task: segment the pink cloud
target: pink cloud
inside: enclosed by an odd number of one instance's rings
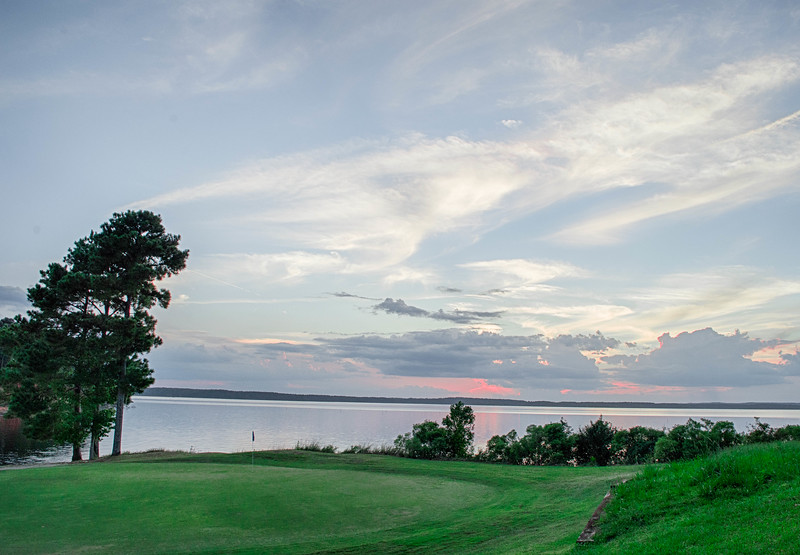
[[[487,380],[483,379],[473,379],[473,382],[477,383],[477,386],[469,390],[469,393],[485,395],[485,394],[501,396],[508,396],[510,395],[519,396],[520,392],[512,388],[509,388],[494,384],[489,384]]]
[[[755,352],[747,358],[757,362],[763,362],[782,366],[789,363],[782,355],[797,355],[800,350],[800,343],[796,342],[782,343],[773,345],[769,345]]]
[[[635,395],[657,393],[673,393],[686,391],[686,387],[676,386],[644,386],[633,382],[615,381],[610,383],[612,387],[600,390],[587,391],[586,394],[599,395]]]

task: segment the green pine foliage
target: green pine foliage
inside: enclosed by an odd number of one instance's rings
[[[39,439],[49,439],[73,445],[73,461],[81,458],[81,444],[91,436],[90,459],[97,455],[99,440],[113,428],[115,433],[114,448],[118,455],[121,438],[122,411],[133,395],[143,391],[153,383],[152,370],[143,355],[162,342],[155,332],[156,321],[148,311],[156,305],[166,308],[171,300],[169,291],[157,288],[157,282],[185,268],[188,251],[178,249],[179,236],[166,233],[159,215],[146,211],[128,211],[114,216],[99,231],[75,242],[61,263],[52,263],[40,273],[40,281],[26,292],[32,307],[25,317],[19,316],[10,324],[4,321],[0,335],[0,400],[7,399],[10,415],[23,418],[29,436]]]

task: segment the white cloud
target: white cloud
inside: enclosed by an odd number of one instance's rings
[[[768,275],[758,269],[739,266],[713,269],[702,273],[675,274],[663,277],[654,287],[633,292],[627,299],[635,306],[636,313],[627,319],[628,324],[639,326],[642,331],[642,337],[651,337],[666,329],[691,329],[698,326],[709,325],[718,329],[731,330],[738,328],[745,314],[751,326],[750,332],[771,335],[797,326],[785,321],[783,316],[788,306],[800,306],[800,281],[783,279]]]
[[[617,332],[620,328],[618,321],[635,313],[630,307],[618,305],[578,305],[564,306],[544,304],[540,306],[529,307],[531,306],[516,307],[510,310],[509,318],[517,317],[523,327],[540,330],[548,335],[566,334],[573,330],[601,330]]]
[[[793,186],[800,164],[794,153],[800,148],[800,134],[793,115],[751,132],[755,119],[752,97],[797,81],[800,77],[800,66],[790,58],[768,57],[720,66],[707,80],[698,83],[660,88],[649,93],[640,93],[618,102],[589,104],[572,109],[569,118],[575,126],[565,125],[566,132],[554,135],[549,143],[556,154],[570,161],[565,179],[568,185],[582,183],[587,190],[598,190],[661,183],[669,187],[667,192],[609,210],[601,215],[562,229],[552,237],[569,242],[591,243],[615,242],[621,239],[621,232],[634,224],[671,214],[702,208],[718,212],[778,194]]]
[[[416,136],[398,143],[358,145],[349,150],[335,150],[264,161],[222,180],[157,196],[134,204],[132,208],[155,208],[215,199],[248,198],[242,213],[225,213],[223,204],[216,218],[227,217],[232,225],[247,226],[257,234],[293,241],[309,249],[338,251],[357,267],[378,269],[398,266],[414,254],[424,240],[435,234],[483,227],[483,218],[488,212],[504,208],[504,198],[525,185],[530,178],[523,169],[536,154],[528,148],[515,148],[492,142],[472,142],[453,137],[438,141]]]
[[[423,284],[430,284],[439,279],[438,275],[434,272],[430,270],[425,270],[417,268],[413,268],[400,265],[402,266],[390,267],[385,269],[385,276],[383,279],[383,283],[389,286],[399,283],[415,282]]]
[[[569,278],[584,277],[588,275],[586,271],[567,262],[549,261],[541,261],[522,259],[500,259],[465,263],[459,266],[476,272],[482,283],[481,288],[503,289],[543,283],[560,278]]]
[[[206,256],[196,262],[198,272],[208,272],[218,281],[235,283],[296,281],[313,274],[325,273],[330,274],[348,272],[348,262],[337,252],[321,253],[295,251],[272,254],[235,253]]]
[[[616,63],[635,60],[652,62],[653,57],[657,58],[663,56],[665,50],[674,51],[674,48],[664,48],[671,43],[670,36],[674,31],[671,27],[665,28],[651,28],[641,33],[634,40],[618,42],[613,44],[596,47],[587,52],[587,58],[604,58],[612,60]]]
[[[665,386],[713,387],[742,387],[781,383],[787,378],[781,365],[753,361],[749,357],[769,344],[749,337],[745,334],[722,335],[709,328],[691,332],[684,332],[672,337],[666,333],[659,338],[660,346],[649,353],[636,356],[625,356],[609,357],[609,363],[622,366],[616,376],[642,384]]]

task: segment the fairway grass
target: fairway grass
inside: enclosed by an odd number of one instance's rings
[[[571,551],[587,520],[612,483],[635,472],[629,467],[596,468],[522,467],[465,462],[413,460],[379,455],[330,454],[299,451],[277,451],[252,454],[202,454],[158,453],[123,456],[112,461],[0,471],[3,508],[0,514],[0,553],[266,553],[365,552],[554,553]]]

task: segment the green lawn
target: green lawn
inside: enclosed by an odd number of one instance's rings
[[[617,488],[615,499],[608,505],[597,544],[580,550],[587,553],[661,554],[665,553],[800,554],[800,442],[778,442],[733,448],[704,459],[649,467],[633,480]]]
[[[630,467],[600,468],[521,467],[463,462],[423,461],[376,455],[331,454],[300,451],[258,452],[251,467],[251,454],[149,454],[124,456],[114,461],[2,471],[0,477],[3,507],[0,517],[0,553],[158,553],[162,552],[253,553],[369,552],[550,553],[570,551],[592,512],[608,490],[610,484],[635,472]]]

